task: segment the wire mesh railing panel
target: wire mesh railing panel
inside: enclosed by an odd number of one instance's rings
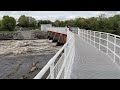
[[[100,48],[100,50],[104,52],[105,54],[107,52],[107,48],[101,45]]]
[[[99,38],[97,37],[95,37],[95,42],[99,43]]]
[[[105,33],[101,33],[101,38],[106,39],[107,39],[107,34]]]
[[[120,49],[117,45],[115,48],[115,52],[119,57],[120,55]]]
[[[70,43],[68,43],[67,52],[70,52],[70,53],[67,53],[71,55],[67,55],[69,57],[66,59],[67,60],[67,62],[63,68],[62,73],[60,74],[60,77],[58,78],[63,79],[65,75],[64,75],[66,71],[68,71],[69,68],[68,68],[70,64],[71,57],[72,55],[71,54],[72,52],[71,52],[71,49],[74,49],[72,48],[74,45],[73,45],[75,43],[72,41],[73,39],[72,38]],[[63,63],[65,63],[65,57],[64,56],[65,56],[65,50],[62,56],[60,58],[56,64],[53,70],[52,70],[52,73],[54,73],[54,78],[57,78],[58,77],[58,75],[61,69],[62,69],[62,65],[63,65]],[[50,79],[51,78],[51,75],[48,76],[48,79]],[[69,48],[69,47],[71,47]],[[70,57],[70,58],[69,58]],[[67,69],[67,70],[66,69]],[[51,74],[51,73],[50,74]]]
[[[54,78],[56,78],[60,70],[64,60],[64,54],[62,54],[62,55],[58,61],[55,66],[51,72],[48,76],[47,79],[51,79],[51,73],[54,73]]]
[[[88,30],[88,35],[90,35],[90,30]]]
[[[88,37],[90,40],[90,35],[88,33]]]
[[[78,34],[78,27],[72,27],[70,28],[72,32]]]
[[[99,48],[99,44],[97,43],[95,43],[95,47],[98,48]]]
[[[120,37],[116,37],[116,43],[119,47],[120,45]]]
[[[105,46],[107,46],[107,41],[105,40],[100,39],[100,43]]]
[[[64,79],[65,70],[64,68],[61,74],[59,79]]]
[[[115,56],[115,61],[120,67],[120,58],[117,56]]]
[[[91,31],[91,35],[94,36],[94,31]]]
[[[95,46],[94,45],[94,41],[91,41],[91,45]]]
[[[99,32],[95,32],[95,37],[100,37],[100,36]]]
[[[108,48],[108,54],[113,60],[114,58],[114,53],[110,50]]]
[[[94,41],[94,36],[91,36],[91,40]]]
[[[54,73],[54,77],[56,78],[62,66],[64,59],[64,54],[63,54],[56,65],[55,64]]]
[[[108,40],[114,43],[114,36],[109,34],[108,36]]]
[[[46,79],[51,79],[51,76],[50,73]]]
[[[108,48],[113,51],[114,51],[114,44],[110,42],[108,42]]]

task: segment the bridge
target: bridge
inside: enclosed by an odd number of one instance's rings
[[[62,48],[54,55],[54,57],[49,60],[49,61],[43,68],[34,78],[35,79],[42,79],[42,77],[48,73],[46,79],[120,79],[120,36],[108,33],[95,31],[76,28],[72,27],[70,31],[68,28],[60,27],[49,27],[51,28],[47,28],[48,32],[48,38],[53,40],[53,42],[63,43],[64,44]]]

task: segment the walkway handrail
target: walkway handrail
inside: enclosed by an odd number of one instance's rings
[[[81,38],[89,43],[95,47],[102,51],[110,57],[111,57],[114,62],[119,66],[120,64],[120,36],[114,34],[103,32],[89,30],[81,29],[79,29],[79,34]]]
[[[71,36],[69,39],[59,51],[55,54],[53,58],[50,59],[50,60],[43,68],[34,78],[35,79],[41,79],[43,76],[51,66],[53,63],[53,66],[51,70],[51,72],[54,68],[54,63],[55,61],[62,52],[64,50],[65,51],[67,50],[65,50],[69,43],[70,43],[71,39],[73,39],[74,36]],[[54,75],[51,77],[54,78]],[[63,64],[66,62],[65,60]],[[69,30],[68,32],[70,32]],[[73,41],[73,43],[74,43],[74,42]],[[65,52],[64,53],[65,55]],[[64,56],[64,58],[65,58],[65,57]],[[60,69],[60,71],[61,71],[61,70]],[[60,75],[59,74],[59,76],[60,76]],[[57,76],[57,78],[58,78],[58,77]]]

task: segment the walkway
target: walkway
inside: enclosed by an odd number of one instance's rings
[[[120,68],[118,68],[118,67],[112,60],[112,59],[103,53],[100,53],[103,51],[100,51],[94,47],[90,45],[86,42],[81,39],[80,38],[76,33],[75,35],[75,56],[70,77],[72,79],[120,79]]]

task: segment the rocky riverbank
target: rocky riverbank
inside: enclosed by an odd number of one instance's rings
[[[4,31],[0,32],[0,40],[27,40],[25,39],[29,40],[27,39],[31,40],[42,39],[46,39],[47,37],[47,33],[39,30],[35,31],[37,30],[31,30],[27,31],[16,31],[12,32],[14,31],[10,32],[6,31],[2,32]]]

